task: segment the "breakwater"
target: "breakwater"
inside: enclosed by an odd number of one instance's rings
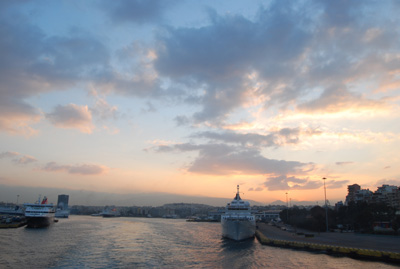
[[[348,256],[352,258],[364,259],[384,261],[387,262],[400,263],[400,253],[368,249],[357,248],[342,246],[322,244],[308,242],[294,241],[275,239],[271,239],[264,235],[261,231],[257,230],[256,233],[256,237],[261,244],[279,247],[291,248],[303,250],[314,251],[322,251],[327,254]]]

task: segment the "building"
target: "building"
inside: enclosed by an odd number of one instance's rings
[[[398,187],[397,186],[385,185],[380,186],[382,187],[378,187],[378,188],[374,193],[372,198],[372,202],[377,203],[385,203],[389,205],[391,204],[391,200],[390,202],[389,199],[395,197],[395,193],[398,191]]]
[[[339,208],[343,207],[344,205],[342,201],[337,201],[339,202],[335,203],[335,209],[336,211],[340,209]]]
[[[255,213],[256,219],[262,221],[267,221],[265,222],[272,221],[279,221],[280,219],[280,214],[281,210],[267,210],[269,211],[264,211]]]
[[[348,195],[346,196],[346,200],[345,202],[347,206],[350,202],[355,202],[356,200],[356,192],[360,190],[361,189],[360,185],[356,184],[352,184],[354,185],[348,185]]]
[[[400,210],[400,187],[396,189],[395,189],[391,192],[387,194],[387,201],[389,205],[390,206],[397,209],[398,210]]]
[[[392,185],[383,185],[377,189],[374,193],[368,189],[362,189],[358,184],[348,185],[348,194],[346,197],[346,206],[351,202],[355,202],[357,203],[361,202],[374,203],[383,203],[396,209],[400,211],[400,187]]]
[[[64,209],[68,209],[69,197],[69,195],[61,194],[62,195],[58,195],[57,208]]]
[[[368,189],[361,189],[357,191],[356,190],[355,198],[355,202],[365,202],[370,203],[372,199],[373,195],[373,192]]]

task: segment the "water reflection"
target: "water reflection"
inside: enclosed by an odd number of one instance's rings
[[[238,252],[249,249],[250,248],[254,248],[254,243],[255,239],[254,238],[250,238],[245,240],[240,241],[236,241],[231,239],[226,238],[222,238],[221,241],[221,249],[222,247],[223,251],[232,252]]]

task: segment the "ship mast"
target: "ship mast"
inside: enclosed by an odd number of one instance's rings
[[[237,191],[236,195],[234,199],[237,200],[241,200],[240,195],[239,189],[239,185],[237,185]]]

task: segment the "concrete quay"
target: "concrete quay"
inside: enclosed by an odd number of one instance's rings
[[[316,233],[298,229],[295,231],[286,231],[271,225],[263,223],[257,223],[258,228],[256,232],[256,236],[260,243],[273,246],[284,247],[314,251],[322,251],[331,254],[343,255],[355,258],[378,260],[391,262],[400,263],[400,236],[373,235],[367,234],[328,232]]]

